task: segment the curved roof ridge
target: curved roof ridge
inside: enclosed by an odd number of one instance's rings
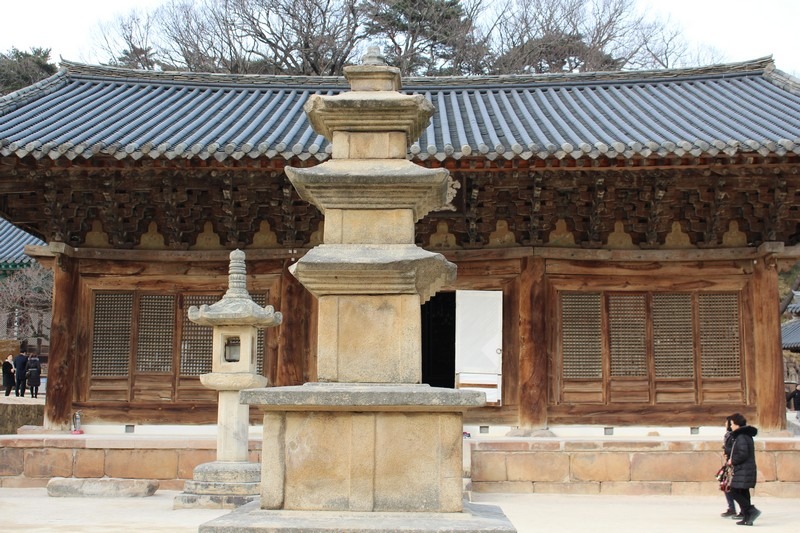
[[[773,83],[780,88],[797,95],[800,95],[800,79],[777,68],[773,64],[765,70],[765,78]]]
[[[500,85],[568,83],[579,84],[609,81],[639,81],[669,78],[674,79],[694,77],[713,77],[756,72],[770,72],[775,71],[772,55],[756,59],[733,63],[723,63],[699,67],[626,71],[611,71],[568,73],[522,74],[463,76],[403,77],[403,87],[470,86],[476,85],[483,86]],[[207,73],[202,72],[137,70],[111,66],[86,64],[62,60],[61,64],[70,77],[107,78],[123,79],[129,82],[136,80],[151,82],[248,86],[262,86],[348,87],[346,80],[343,76],[278,75]]]
[[[767,71],[774,68],[774,61],[771,55],[755,59],[732,63],[721,63],[706,66],[668,69],[605,71],[565,73],[517,74],[474,76],[426,77],[412,77],[404,78],[404,87],[420,85],[456,85],[462,83],[473,85],[490,85],[493,80],[499,85],[507,85],[541,83],[558,83],[579,84],[608,81],[641,81],[653,79],[678,79],[698,77],[711,77]]]
[[[16,108],[19,104],[24,103],[42,94],[45,94],[60,87],[67,82],[68,76],[67,70],[62,68],[54,74],[31,85],[5,95],[0,96],[0,115],[1,115]]]
[[[116,78],[131,82],[138,80],[146,82],[155,82],[246,86],[250,85],[287,86],[325,86],[344,87],[348,86],[346,79],[342,76],[275,75],[267,74],[238,74],[180,71],[165,71],[130,69],[120,67],[101,65],[93,65],[61,60],[61,64],[68,72],[71,77],[80,78]]]

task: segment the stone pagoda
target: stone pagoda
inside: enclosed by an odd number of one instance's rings
[[[447,203],[451,183],[447,169],[425,169],[406,160],[407,149],[429,122],[435,108],[423,96],[400,94],[400,69],[386,66],[373,48],[361,65],[344,68],[352,90],[333,96],[313,95],[304,107],[315,130],[332,142],[332,160],[311,168],[285,168],[290,179],[302,198],[318,207],[325,217],[323,242],[292,266],[293,275],[319,300],[317,372],[319,383],[242,391],[242,400],[264,413],[260,509],[251,504],[201,527],[201,531],[286,531],[346,529],[350,531],[515,531],[497,508],[486,518],[484,506],[463,505],[462,461],[463,411],[486,403],[483,392],[436,388],[421,384],[421,305],[445,284],[454,281],[457,268],[442,256],[415,246],[415,221]]]

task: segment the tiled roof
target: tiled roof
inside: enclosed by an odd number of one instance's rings
[[[794,319],[786,322],[782,324],[781,329],[782,347],[786,350],[800,350],[800,319]]]
[[[0,218],[0,270],[11,270],[25,266],[33,260],[24,253],[24,246],[28,244],[37,245],[44,245],[44,242],[7,221],[7,220]]]
[[[438,108],[430,125],[410,148],[411,156],[418,159],[484,155],[489,158],[568,158],[614,156],[733,154],[741,152],[800,154],[800,81],[777,71],[770,57],[754,61],[692,69],[576,74],[425,78],[404,78],[403,92],[424,94]],[[334,94],[348,89],[343,77],[323,77],[232,75],[140,71],[66,63],[66,67],[52,77],[0,99],[0,155],[84,158],[103,153],[118,158],[235,158],[273,156],[327,159],[329,143],[311,129],[302,107],[311,93]]]

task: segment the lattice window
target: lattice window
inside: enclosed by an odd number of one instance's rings
[[[188,310],[190,306],[210,305],[219,300],[222,295],[185,295],[183,299],[183,307],[182,312],[183,322],[180,353],[180,375],[199,375],[212,372],[212,353],[213,331],[211,326],[201,326],[190,321],[188,317]]]
[[[136,367],[138,372],[155,373],[172,373],[174,325],[175,317],[175,295],[141,295],[139,301],[139,324],[136,355]]]
[[[610,361],[611,377],[647,377],[647,362],[646,339],[647,328],[646,303],[645,294],[612,294],[608,296]]]
[[[266,331],[264,330],[259,330],[257,335],[256,354],[256,371],[259,375],[263,375],[264,361],[264,348],[265,344],[264,342]],[[256,293],[251,295],[251,297],[255,303],[262,307],[267,305],[267,293]]]
[[[131,329],[133,306],[133,293],[107,293],[97,292],[95,296],[93,337],[92,346],[92,376],[128,376],[129,368],[131,341]]]
[[[725,377],[736,377],[740,376],[741,360],[741,348],[738,293],[700,293],[698,297],[699,325],[702,377],[706,378]]]
[[[654,340],[654,354],[655,374],[657,378],[694,378],[694,355],[693,334],[692,295],[687,293],[653,293],[652,313]]]
[[[601,309],[601,295],[597,293],[583,293],[561,292],[562,351],[563,359],[562,373],[564,379],[597,378],[602,376]]]

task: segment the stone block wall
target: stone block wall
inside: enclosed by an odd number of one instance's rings
[[[20,427],[28,425],[35,426],[42,426],[44,417],[44,404],[32,404],[0,403],[0,435],[15,434]]]
[[[465,452],[470,454],[471,490],[478,492],[517,492],[642,495],[715,495],[719,492],[713,475],[722,462],[718,440],[610,440],[600,441],[516,438],[495,440],[466,440]],[[45,487],[51,477],[157,479],[164,490],[182,490],[185,480],[191,479],[194,467],[216,459],[216,440],[212,438],[123,435],[117,436],[32,434],[0,436],[0,487]],[[756,439],[759,478],[755,494],[761,496],[800,498],[800,439],[796,438]],[[260,462],[262,444],[260,440],[250,440],[250,461]]]
[[[0,487],[24,488],[29,487],[45,487],[51,477],[151,479],[158,480],[162,489],[171,490],[182,490],[185,481],[192,478],[195,466],[216,460],[216,438],[167,437],[126,435],[117,437],[113,436],[39,434],[35,435],[12,435],[0,436]],[[260,462],[261,441],[250,441],[249,461]]]
[[[713,495],[719,492],[713,476],[722,463],[721,444],[718,440],[674,440],[656,439],[634,440],[569,440],[545,438],[528,439],[486,440],[469,442],[471,453],[471,489],[476,492],[517,492],[646,495]],[[756,439],[758,477],[755,495],[800,498],[800,439],[792,438]]]

